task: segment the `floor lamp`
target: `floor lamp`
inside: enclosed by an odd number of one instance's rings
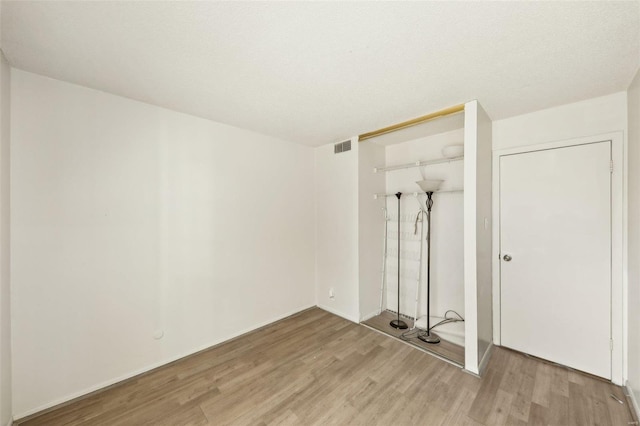
[[[408,325],[400,319],[400,251],[401,239],[400,241],[401,221],[400,215],[401,209],[401,197],[403,193],[399,192],[395,194],[398,200],[398,209],[397,226],[398,232],[397,263],[398,268],[397,277],[397,319],[391,321],[390,326],[397,329],[407,329]]]
[[[426,193],[427,197],[426,205],[427,209],[427,327],[426,334],[421,334],[417,337],[422,341],[432,344],[440,343],[440,338],[435,334],[431,332],[430,328],[430,266],[431,244],[431,212],[433,204],[433,194],[440,186],[443,180],[424,180],[416,182],[425,193]]]

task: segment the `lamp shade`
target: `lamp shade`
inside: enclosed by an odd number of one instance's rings
[[[416,184],[419,185],[423,192],[433,192],[437,191],[440,187],[443,181],[444,180],[427,179],[425,180],[417,181]]]

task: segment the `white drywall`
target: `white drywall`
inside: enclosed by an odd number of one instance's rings
[[[20,417],[225,340],[315,304],[314,295],[314,154],[313,149],[66,83],[15,70],[12,75],[11,214],[14,414]]]
[[[12,386],[11,363],[11,317],[10,294],[10,210],[9,206],[10,196],[10,79],[11,68],[0,51],[0,425],[5,425],[9,423],[12,417]]]
[[[538,111],[505,119],[493,121],[493,150],[523,146],[595,135],[624,130],[626,126],[626,92],[618,92],[609,95]]]
[[[476,240],[477,298],[478,362],[481,363],[492,341],[493,335],[492,298],[492,155],[492,124],[491,120],[481,105],[477,103],[477,123],[476,172]]]
[[[628,383],[633,392],[636,402],[640,402],[640,69],[636,74],[628,90],[628,201],[628,299],[627,303],[628,309]]]
[[[585,138],[618,132],[624,134],[623,147],[626,157],[627,145],[627,92],[619,92],[609,95],[539,111],[493,122],[493,149],[498,150],[507,148],[520,147]],[[627,186],[632,185],[631,180],[627,178],[627,166],[622,160],[614,164],[614,168],[623,170],[624,199],[623,204],[627,203]],[[621,350],[623,377],[627,377],[627,362],[628,345],[625,331]],[[622,328],[626,327],[627,310],[625,308],[622,313],[616,312],[614,316],[614,324],[622,322]],[[626,300],[627,282],[625,265],[621,271],[613,271],[617,274],[623,272],[622,283],[622,298]],[[622,227],[625,238],[627,234],[626,215],[625,210]],[[626,241],[622,241],[623,250],[626,251]],[[494,323],[494,329],[499,329]],[[621,317],[620,321],[615,319]]]
[[[358,196],[359,200],[358,209],[358,250],[359,272],[359,296],[360,320],[368,318],[377,313],[380,307],[380,293],[384,226],[383,199],[374,199],[373,194],[385,193],[385,173],[373,173],[374,168],[385,164],[385,147],[365,141],[358,144]]]
[[[454,310],[464,316],[463,231],[463,191],[437,193],[433,194],[431,252],[431,316],[443,316],[448,309]],[[410,316],[414,316],[416,283],[420,246],[419,241],[420,235],[414,235],[414,221],[417,213],[425,209],[426,196],[415,182],[424,179],[443,179],[442,190],[463,190],[463,161],[456,162],[436,164],[418,168],[410,168],[386,172],[386,185],[388,193],[402,192],[401,205],[401,215],[405,218],[401,225],[402,239],[411,239],[400,244],[405,258],[401,262],[401,312]],[[464,137],[463,128],[398,144],[387,146],[386,165],[391,166],[429,160],[443,159],[442,148],[447,145],[462,145]],[[387,308],[396,311],[397,305],[397,252],[388,259]],[[427,296],[426,292],[427,232],[427,223],[425,218],[424,225],[422,278],[420,283],[418,317],[426,314]],[[393,250],[397,249],[397,223],[390,221],[390,237],[389,248]],[[387,208],[394,221],[397,216],[397,197],[387,198]],[[412,195],[416,192],[420,194],[418,198]]]
[[[492,235],[491,219],[492,211],[492,173],[491,154],[492,124],[490,119],[476,100],[465,104],[465,119],[464,142],[465,150],[464,173],[464,263],[465,285],[465,369],[477,374],[492,340],[493,329],[492,316],[492,265],[491,261]]]
[[[316,222],[316,301],[318,306],[357,323],[360,317],[359,306],[359,289],[358,280],[359,270],[358,247],[358,156],[359,148],[357,138],[353,138],[350,151],[334,154],[334,144],[328,144],[315,149],[315,188]],[[334,297],[329,296],[332,289]]]

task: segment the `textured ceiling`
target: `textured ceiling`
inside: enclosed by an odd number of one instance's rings
[[[2,49],[12,65],[25,70],[312,146],[335,141],[477,98],[494,120],[626,89],[640,62],[639,2],[298,2],[58,2],[2,1]]]

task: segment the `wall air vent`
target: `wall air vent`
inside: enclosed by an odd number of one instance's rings
[[[334,154],[337,154],[343,152],[350,151],[351,149],[351,140],[348,140],[343,142],[335,144],[334,147]]]

